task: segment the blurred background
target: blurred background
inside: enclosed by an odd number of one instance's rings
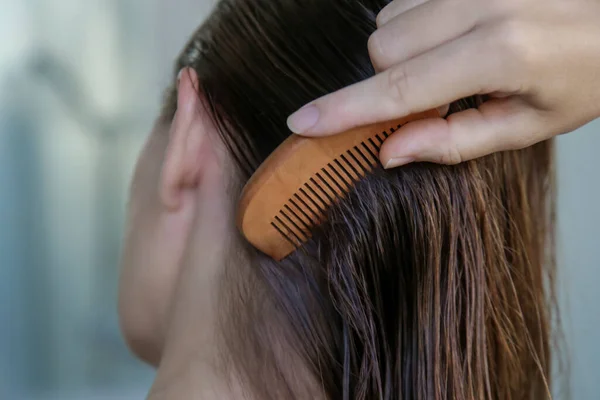
[[[209,12],[215,0],[0,0],[0,225],[0,399],[143,399],[152,381],[153,371],[132,357],[120,337],[116,313],[117,265],[128,182],[135,159],[160,105],[162,90],[172,77],[172,62],[189,36]],[[600,399],[600,186],[600,165],[596,159],[600,145],[600,121],[596,121],[558,140],[560,299],[571,363],[573,399]]]

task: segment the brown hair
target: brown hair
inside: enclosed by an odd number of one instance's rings
[[[537,399],[550,397],[551,329],[554,310],[553,199],[552,142],[543,142],[527,149],[496,154],[454,166],[419,163],[388,171],[378,169],[361,181],[351,193],[328,211],[328,222],[315,229],[312,241],[279,264],[247,246],[227,268],[223,281],[223,351],[226,370],[244,380],[250,398],[407,399]],[[307,101],[374,75],[367,51],[367,39],[375,29],[375,17],[387,0],[222,0],[183,51],[175,70],[191,65],[199,75],[201,91],[236,165],[236,180],[243,184],[262,162],[289,133],[284,124],[287,116]],[[482,99],[474,96],[451,104],[451,112],[477,106]],[[164,116],[171,118],[175,105],[174,89],[170,91]]]

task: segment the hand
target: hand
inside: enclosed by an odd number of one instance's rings
[[[415,161],[425,161],[453,164],[503,150],[518,149],[575,129],[600,116],[600,0],[394,0],[377,17],[378,28],[369,39],[368,48],[372,62],[378,74],[371,78],[315,100],[290,117],[288,124],[292,131],[308,136],[330,135],[357,126],[396,118],[446,105],[455,100],[475,94],[488,94],[492,98],[479,107],[450,115],[447,119],[429,119],[409,123],[388,138],[382,147],[380,157],[383,165],[389,168]]]

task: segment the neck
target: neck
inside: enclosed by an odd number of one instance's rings
[[[232,379],[228,379],[223,371],[220,350],[222,346],[218,339],[219,325],[219,291],[225,264],[229,256],[227,252],[232,234],[229,229],[231,222],[221,208],[205,197],[197,212],[195,226],[190,235],[186,253],[183,259],[175,292],[168,314],[167,329],[161,358],[156,377],[148,397],[152,400],[170,399],[174,400],[183,399],[187,400],[238,399],[244,397],[236,395],[236,382]]]
[[[210,279],[206,276],[199,277],[195,276],[195,268],[188,268],[183,271],[177,290],[177,297],[171,309],[171,320],[156,378],[151,391],[149,398],[154,399],[207,399],[227,398],[221,394],[223,388],[217,366],[219,345],[216,340],[217,319],[216,298],[216,291],[219,269],[215,263],[201,265],[207,274],[210,270]]]
[[[204,197],[202,204],[197,211],[196,219],[181,266],[174,297],[169,308],[165,338],[161,359],[155,380],[148,396],[149,400],[234,400],[254,398],[248,387],[232,372],[222,340],[223,329],[235,329],[229,326],[223,326],[223,312],[232,311],[221,302],[222,296],[220,292],[225,274],[230,279],[255,280],[254,272],[244,260],[232,257],[231,253],[238,254],[232,245],[236,236],[232,228],[233,222],[226,212],[227,208]],[[248,329],[253,332],[266,335],[273,339],[268,349],[255,349],[260,354],[268,354],[273,365],[266,366],[256,362],[258,373],[277,371],[282,382],[273,381],[271,391],[279,393],[280,386],[298,394],[297,398],[317,399],[324,398],[318,383],[285,339],[274,334],[277,312],[274,308],[268,315],[275,319],[272,323]],[[247,331],[240,339],[253,343],[262,342]],[[261,324],[262,318],[249,320],[249,324]],[[236,309],[240,312],[247,312],[242,302]],[[272,305],[267,302],[261,310],[271,309]],[[226,273],[226,268],[233,268],[235,272]],[[250,366],[256,360],[247,360]],[[241,297],[234,296],[237,302]],[[290,364],[295,367],[288,370]]]
[[[191,361],[178,367],[179,372],[175,375],[168,377],[164,376],[171,373],[162,372],[170,367],[161,367],[158,372],[157,377],[147,397],[148,400],[237,400],[245,398],[237,388],[240,388],[239,384],[234,385],[218,376],[210,366],[198,361]]]

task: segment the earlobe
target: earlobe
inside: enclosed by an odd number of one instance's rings
[[[201,161],[199,156],[205,133],[202,128],[201,117],[202,110],[198,93],[198,78],[193,68],[185,68],[180,75],[178,86],[178,103],[176,112],[170,128],[168,145],[165,154],[163,163],[159,190],[162,203],[167,209],[176,210],[181,206],[181,198],[184,191],[193,189],[197,186],[201,169]]]

